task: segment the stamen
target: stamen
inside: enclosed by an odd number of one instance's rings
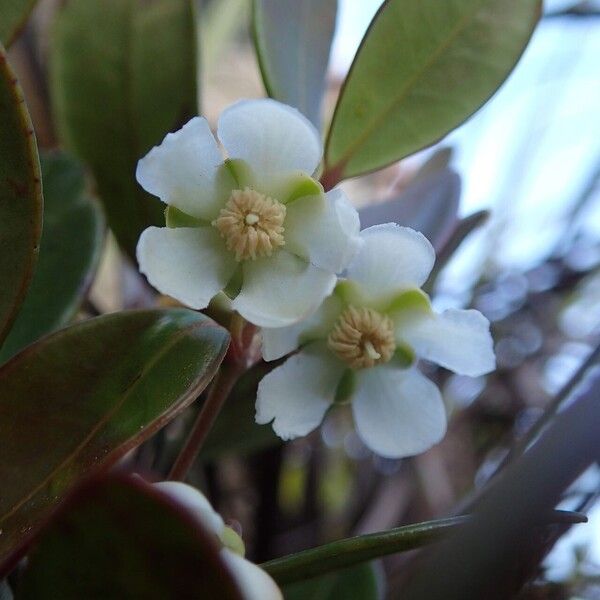
[[[328,347],[341,359],[354,369],[368,368],[390,361],[396,349],[393,323],[389,317],[369,308],[356,308],[351,306],[342,313],[328,337]]]
[[[218,229],[220,234],[225,240],[227,248],[235,253],[236,260],[240,261],[265,256],[270,256],[275,248],[285,245],[283,223],[285,218],[286,210],[285,205],[273,199],[247,187],[243,190],[234,190],[225,206],[220,212],[218,218],[211,224]]]

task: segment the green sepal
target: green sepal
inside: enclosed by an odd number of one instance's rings
[[[225,526],[220,536],[220,540],[225,548],[227,548],[240,556],[245,557],[245,545],[242,539],[231,527]]]
[[[169,228],[194,227],[199,227],[207,224],[203,220],[193,217],[173,206],[167,206],[164,212],[166,225]]]
[[[223,291],[230,299],[234,299],[240,292],[243,280],[243,277],[241,265],[238,265],[234,273],[229,281]]]
[[[243,189],[246,187],[253,187],[254,181],[253,171],[246,161],[239,159],[226,159],[223,164],[219,169],[217,173],[217,183],[225,186],[229,186],[229,192],[233,189]]]
[[[287,182],[279,200],[284,204],[288,204],[302,197],[317,196],[324,194],[323,186],[317,181],[304,172],[299,172]]]
[[[430,300],[427,294],[419,288],[412,288],[403,290],[389,298],[382,310],[388,314],[393,314],[401,312],[420,312],[431,313],[432,311]]]
[[[355,391],[356,387],[356,372],[352,369],[349,368],[344,372],[336,389],[334,404],[346,404],[350,402]]]
[[[399,367],[405,369],[411,367],[414,363],[416,359],[416,355],[414,351],[411,346],[403,342],[397,342],[397,346],[393,356],[390,362]]]

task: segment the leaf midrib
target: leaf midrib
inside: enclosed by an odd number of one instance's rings
[[[366,139],[370,137],[381,123],[394,110],[404,101],[409,94],[413,84],[427,72],[437,60],[443,51],[449,47],[459,35],[472,22],[486,2],[482,2],[472,13],[468,13],[461,18],[459,20],[448,36],[431,55],[429,59],[409,78],[401,89],[398,95],[390,102],[389,106],[378,114],[367,126],[361,135],[357,137],[347,150],[334,165],[327,168],[332,171],[341,167],[347,164]],[[335,123],[332,126],[333,133]],[[355,60],[359,58],[358,54]]]

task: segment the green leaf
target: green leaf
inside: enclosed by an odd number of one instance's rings
[[[133,257],[138,237],[147,226],[164,224],[163,203],[143,191],[134,178],[137,161],[162,140],[167,132],[178,128],[195,113],[195,96],[194,33],[190,2],[186,0],[68,0],[57,16],[52,38],[51,91],[59,133],[68,148],[91,165],[109,223],[122,247]]]
[[[419,0],[387,0],[374,18],[359,49],[338,101],[326,145],[325,157],[326,169],[324,179],[331,183],[381,168],[435,142],[467,118],[486,102],[506,78],[523,52],[540,14],[541,0]]]
[[[281,363],[260,363],[242,375],[234,387],[203,447],[201,455],[204,460],[211,460],[228,453],[244,454],[253,452],[282,443],[274,432],[271,425],[258,425],[255,420],[255,407],[258,384],[265,375]]]
[[[0,0],[0,42],[6,46],[10,46],[21,29],[24,25],[37,0]]]
[[[4,49],[0,46],[0,272],[0,343],[4,340],[16,316],[28,289],[37,257],[41,230],[43,203],[41,191],[39,162],[33,129],[20,87],[8,63]]]
[[[38,525],[55,505],[78,480],[99,468],[105,468],[151,435],[192,402],[214,376],[228,345],[228,332],[203,315],[186,309],[130,311],[106,315],[71,326],[45,338],[30,347],[0,368],[0,437],[2,444],[0,463],[0,559],[22,541],[24,534]]]
[[[261,565],[278,583],[285,584],[303,580],[390,554],[408,551],[431,543],[470,520],[466,515],[408,525],[386,531],[347,538],[266,562]],[[579,513],[564,511],[554,511],[542,516],[542,521],[549,523],[573,523],[586,521],[586,516]]]
[[[265,88],[271,97],[297,108],[313,122],[317,128],[321,129],[321,105],[325,87],[325,78],[335,25],[338,0],[253,0],[253,37]]]
[[[283,589],[286,600],[336,600],[345,598],[355,600],[377,600],[380,596],[377,576],[372,563],[363,563],[316,578],[288,585]]]
[[[44,189],[44,227],[41,242],[40,256],[29,291],[16,320],[0,352],[0,364],[24,347],[44,335],[68,323],[74,316],[84,297],[99,259],[104,235],[104,220],[97,203],[85,192],[85,180],[82,167],[71,158],[63,154],[50,154],[42,158],[42,177]]]
[[[78,492],[52,521],[37,547],[32,551],[18,591],[18,597],[23,600],[32,599],[80,600],[86,598],[138,598],[148,600],[175,600],[183,598],[217,598],[225,600],[241,600],[241,595],[221,556],[214,536],[200,525],[197,520],[141,480],[112,478],[104,482],[94,484]]]

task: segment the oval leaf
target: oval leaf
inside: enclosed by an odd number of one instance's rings
[[[31,11],[35,5],[37,0],[0,0],[0,42],[6,46],[10,46],[21,29],[24,25]]]
[[[0,476],[0,559],[14,548],[28,531],[35,528],[53,506],[81,477],[98,468],[107,466],[147,438],[194,400],[215,374],[228,345],[228,332],[203,315],[186,309],[120,312],[95,318],[60,331],[34,344],[0,368],[0,439],[2,443]]]
[[[424,234],[431,242],[437,251],[445,244],[457,223],[461,185],[460,177],[452,169],[444,168],[424,178],[420,177],[410,183],[402,193],[396,198],[363,208],[360,212],[361,227],[366,228],[380,223],[393,222],[410,227]]]
[[[255,46],[265,87],[271,97],[297,108],[312,121],[317,128],[321,129],[321,105],[325,87],[325,78],[335,25],[337,9],[337,0],[254,0],[252,21]]]
[[[42,177],[44,189],[44,222],[40,256],[28,294],[6,340],[0,351],[0,365],[24,347],[44,335],[68,323],[74,316],[84,297],[99,259],[104,235],[104,221],[98,205],[85,191],[85,181],[83,169],[77,162],[63,154],[52,154],[42,157]]]
[[[41,192],[39,162],[33,129],[20,87],[7,61],[5,52],[0,45],[0,255],[0,344],[6,336],[22,303],[30,283],[37,256],[41,231],[43,202]]]
[[[68,0],[58,15],[53,33],[51,69],[51,91],[59,133],[68,147],[91,166],[109,223],[122,247],[134,258],[138,236],[148,225],[164,225],[163,204],[142,190],[134,178],[137,161],[169,131],[177,128],[195,112],[195,79],[193,22],[190,2],[186,0]]]
[[[387,0],[374,18],[356,56],[337,104],[326,146],[326,180],[334,181],[375,170],[400,159],[436,141],[467,118],[489,99],[507,76],[524,50],[540,14],[541,0],[455,0],[443,2],[436,0]]]
[[[17,594],[20,599],[59,598],[63,600],[79,600],[85,598],[137,598],[163,600],[187,598],[217,598],[225,600],[241,600],[241,595],[221,556],[215,538],[191,516],[141,480],[113,478],[88,486],[75,495],[52,521],[36,549],[32,552]]]

